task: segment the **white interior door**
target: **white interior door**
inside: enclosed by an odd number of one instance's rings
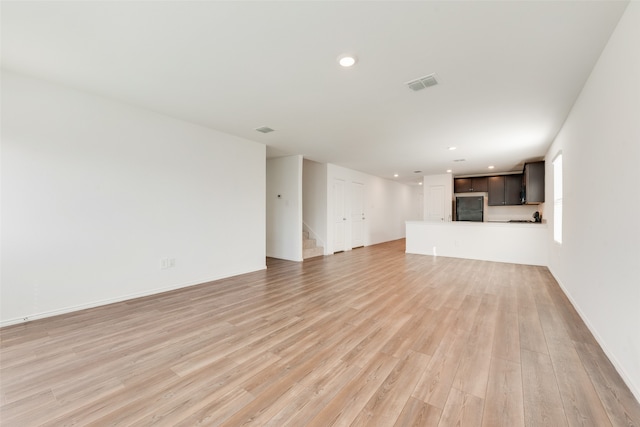
[[[346,215],[345,204],[345,181],[338,179],[334,179],[333,187],[334,201],[334,245],[333,252],[345,251],[345,248]]]
[[[352,237],[351,244],[353,248],[364,246],[364,224],[365,219],[364,206],[364,184],[354,182],[352,185],[352,221],[351,225],[352,229]]]
[[[445,190],[444,185],[428,185],[427,197],[428,199],[426,221],[433,221],[444,222],[445,218],[445,196]]]

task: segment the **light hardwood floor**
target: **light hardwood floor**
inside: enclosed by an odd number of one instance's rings
[[[269,259],[267,270],[162,294],[4,328],[1,334],[0,421],[3,426],[124,425],[192,426],[197,425],[352,426],[640,426],[640,407],[568,301],[546,268],[458,259],[405,254],[402,240],[298,263]]]

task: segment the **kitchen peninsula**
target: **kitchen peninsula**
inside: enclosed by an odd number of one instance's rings
[[[547,235],[548,229],[546,223],[471,222],[454,221],[450,222],[420,221],[406,221],[406,253],[482,260],[533,265],[547,265]]]
[[[406,253],[484,260],[490,261],[543,266],[548,265],[548,227],[542,219],[545,197],[545,161],[524,162],[523,172],[505,172],[501,174],[454,177],[449,173],[423,176],[424,221],[406,221]]]

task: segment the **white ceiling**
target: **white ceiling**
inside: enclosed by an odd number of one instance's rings
[[[2,67],[119,100],[266,144],[269,155],[300,154],[314,161],[327,162],[391,179],[395,172],[403,182],[417,182],[421,174],[436,174],[452,168],[454,174],[487,173],[490,164],[499,172],[519,169],[524,161],[541,158],[556,135],[628,2],[608,1],[424,1],[402,2],[324,1],[192,2],[2,1]],[[404,83],[435,72],[441,84],[418,92],[410,91]],[[335,59],[344,52],[356,53],[360,62],[352,69],[340,69]],[[266,125],[277,131],[263,135],[253,129]]]

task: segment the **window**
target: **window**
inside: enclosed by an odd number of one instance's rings
[[[563,176],[562,153],[559,153],[553,161],[553,176],[554,212],[553,214],[554,218],[553,222],[554,226],[554,240],[559,243],[562,243],[562,228],[563,206]]]

